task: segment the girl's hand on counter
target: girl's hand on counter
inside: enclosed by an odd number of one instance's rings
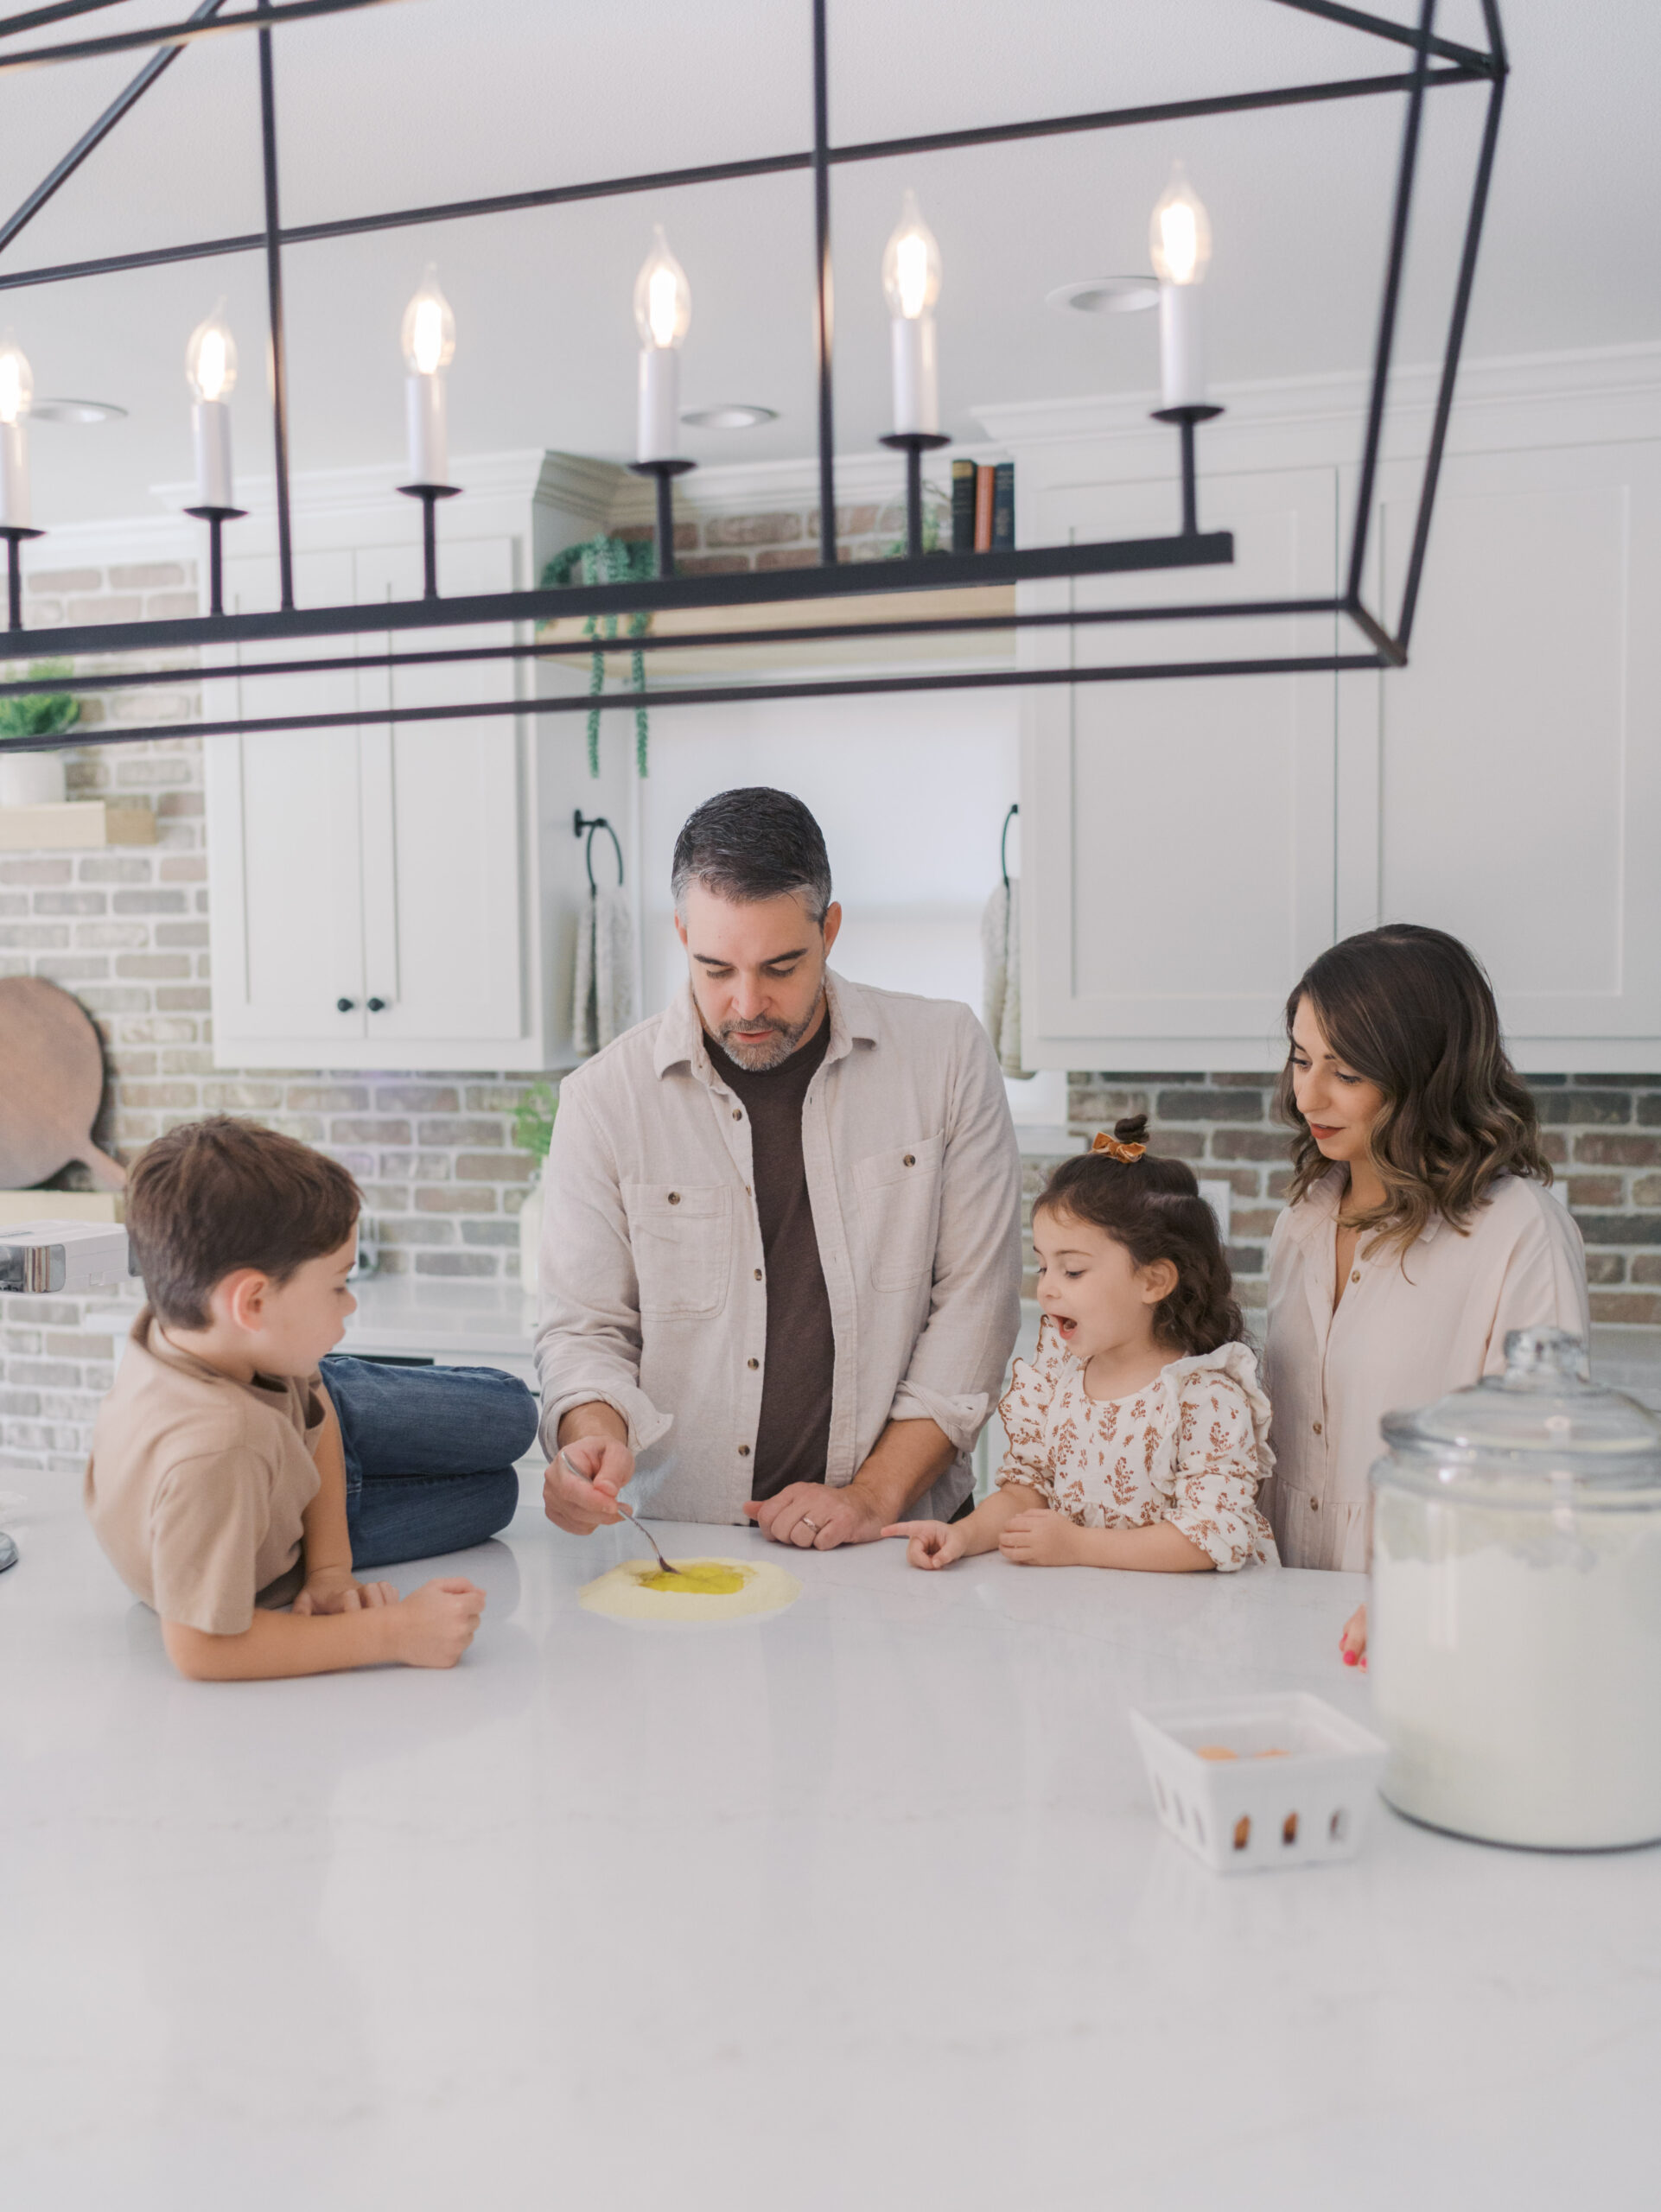
[[[1367,1665],[1367,1607],[1364,1603],[1355,1612],[1346,1624],[1340,1638],[1340,1649],[1346,1666],[1359,1666],[1365,1669]]]
[[[1078,1528],[1068,1516],[1046,1509],[1022,1512],[1007,1522],[999,1539],[1000,1552],[1013,1563],[1029,1566],[1058,1566],[1079,1562]]]
[[[965,1546],[961,1522],[956,1526],[937,1520],[897,1522],[881,1529],[883,1537],[904,1536],[907,1539],[907,1564],[921,1569],[941,1569],[964,1555]]]

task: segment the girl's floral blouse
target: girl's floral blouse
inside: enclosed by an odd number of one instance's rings
[[[1145,1389],[1117,1399],[1092,1401],[1085,1394],[1083,1366],[1066,1351],[1050,1318],[1044,1318],[1034,1361],[1015,1360],[1011,1383],[998,1408],[1009,1443],[997,1485],[1021,1484],[1037,1490],[1049,1506],[1085,1527],[1140,1527],[1166,1519],[1206,1551],[1219,1571],[1233,1571],[1251,1560],[1278,1565],[1273,1533],[1255,1500],[1275,1466],[1268,1440],[1270,1408],[1258,1382],[1255,1355],[1241,1342],[1172,1362]]]

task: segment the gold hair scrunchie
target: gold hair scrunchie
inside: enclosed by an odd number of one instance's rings
[[[1146,1154],[1149,1147],[1144,1143],[1125,1143],[1110,1133],[1104,1131],[1097,1133],[1091,1148],[1092,1154],[1102,1153],[1121,1164],[1134,1164]]]

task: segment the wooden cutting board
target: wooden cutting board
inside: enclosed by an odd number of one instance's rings
[[[102,1187],[120,1190],[126,1181],[124,1169],[94,1144],[91,1133],[103,1095],[105,1075],[101,1040],[89,1014],[69,993],[41,977],[0,978],[0,1188],[18,1189],[36,1185],[76,1160],[86,1164]]]

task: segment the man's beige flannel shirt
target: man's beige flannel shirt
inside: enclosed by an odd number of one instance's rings
[[[624,1418],[638,1467],[628,1500],[667,1518],[732,1524],[745,1521],[762,1394],[767,1294],[747,1109],[714,1071],[689,986],[664,1014],[635,1027],[564,1079],[546,1171],[537,1357],[543,1394],[542,1440],[551,1457],[562,1417],[578,1404],[603,1400]],[[985,1031],[964,1005],[859,987],[830,976],[830,1045],[805,1096],[802,1128],[805,1173],[832,1319],[836,1363],[826,1482],[849,1484],[891,1420],[931,1419],[958,1448],[955,1464],[911,1510],[917,1517],[948,1517],[973,1487],[969,1455],[1003,1380],[1019,1324],[1021,1163],[1002,1079]]]

